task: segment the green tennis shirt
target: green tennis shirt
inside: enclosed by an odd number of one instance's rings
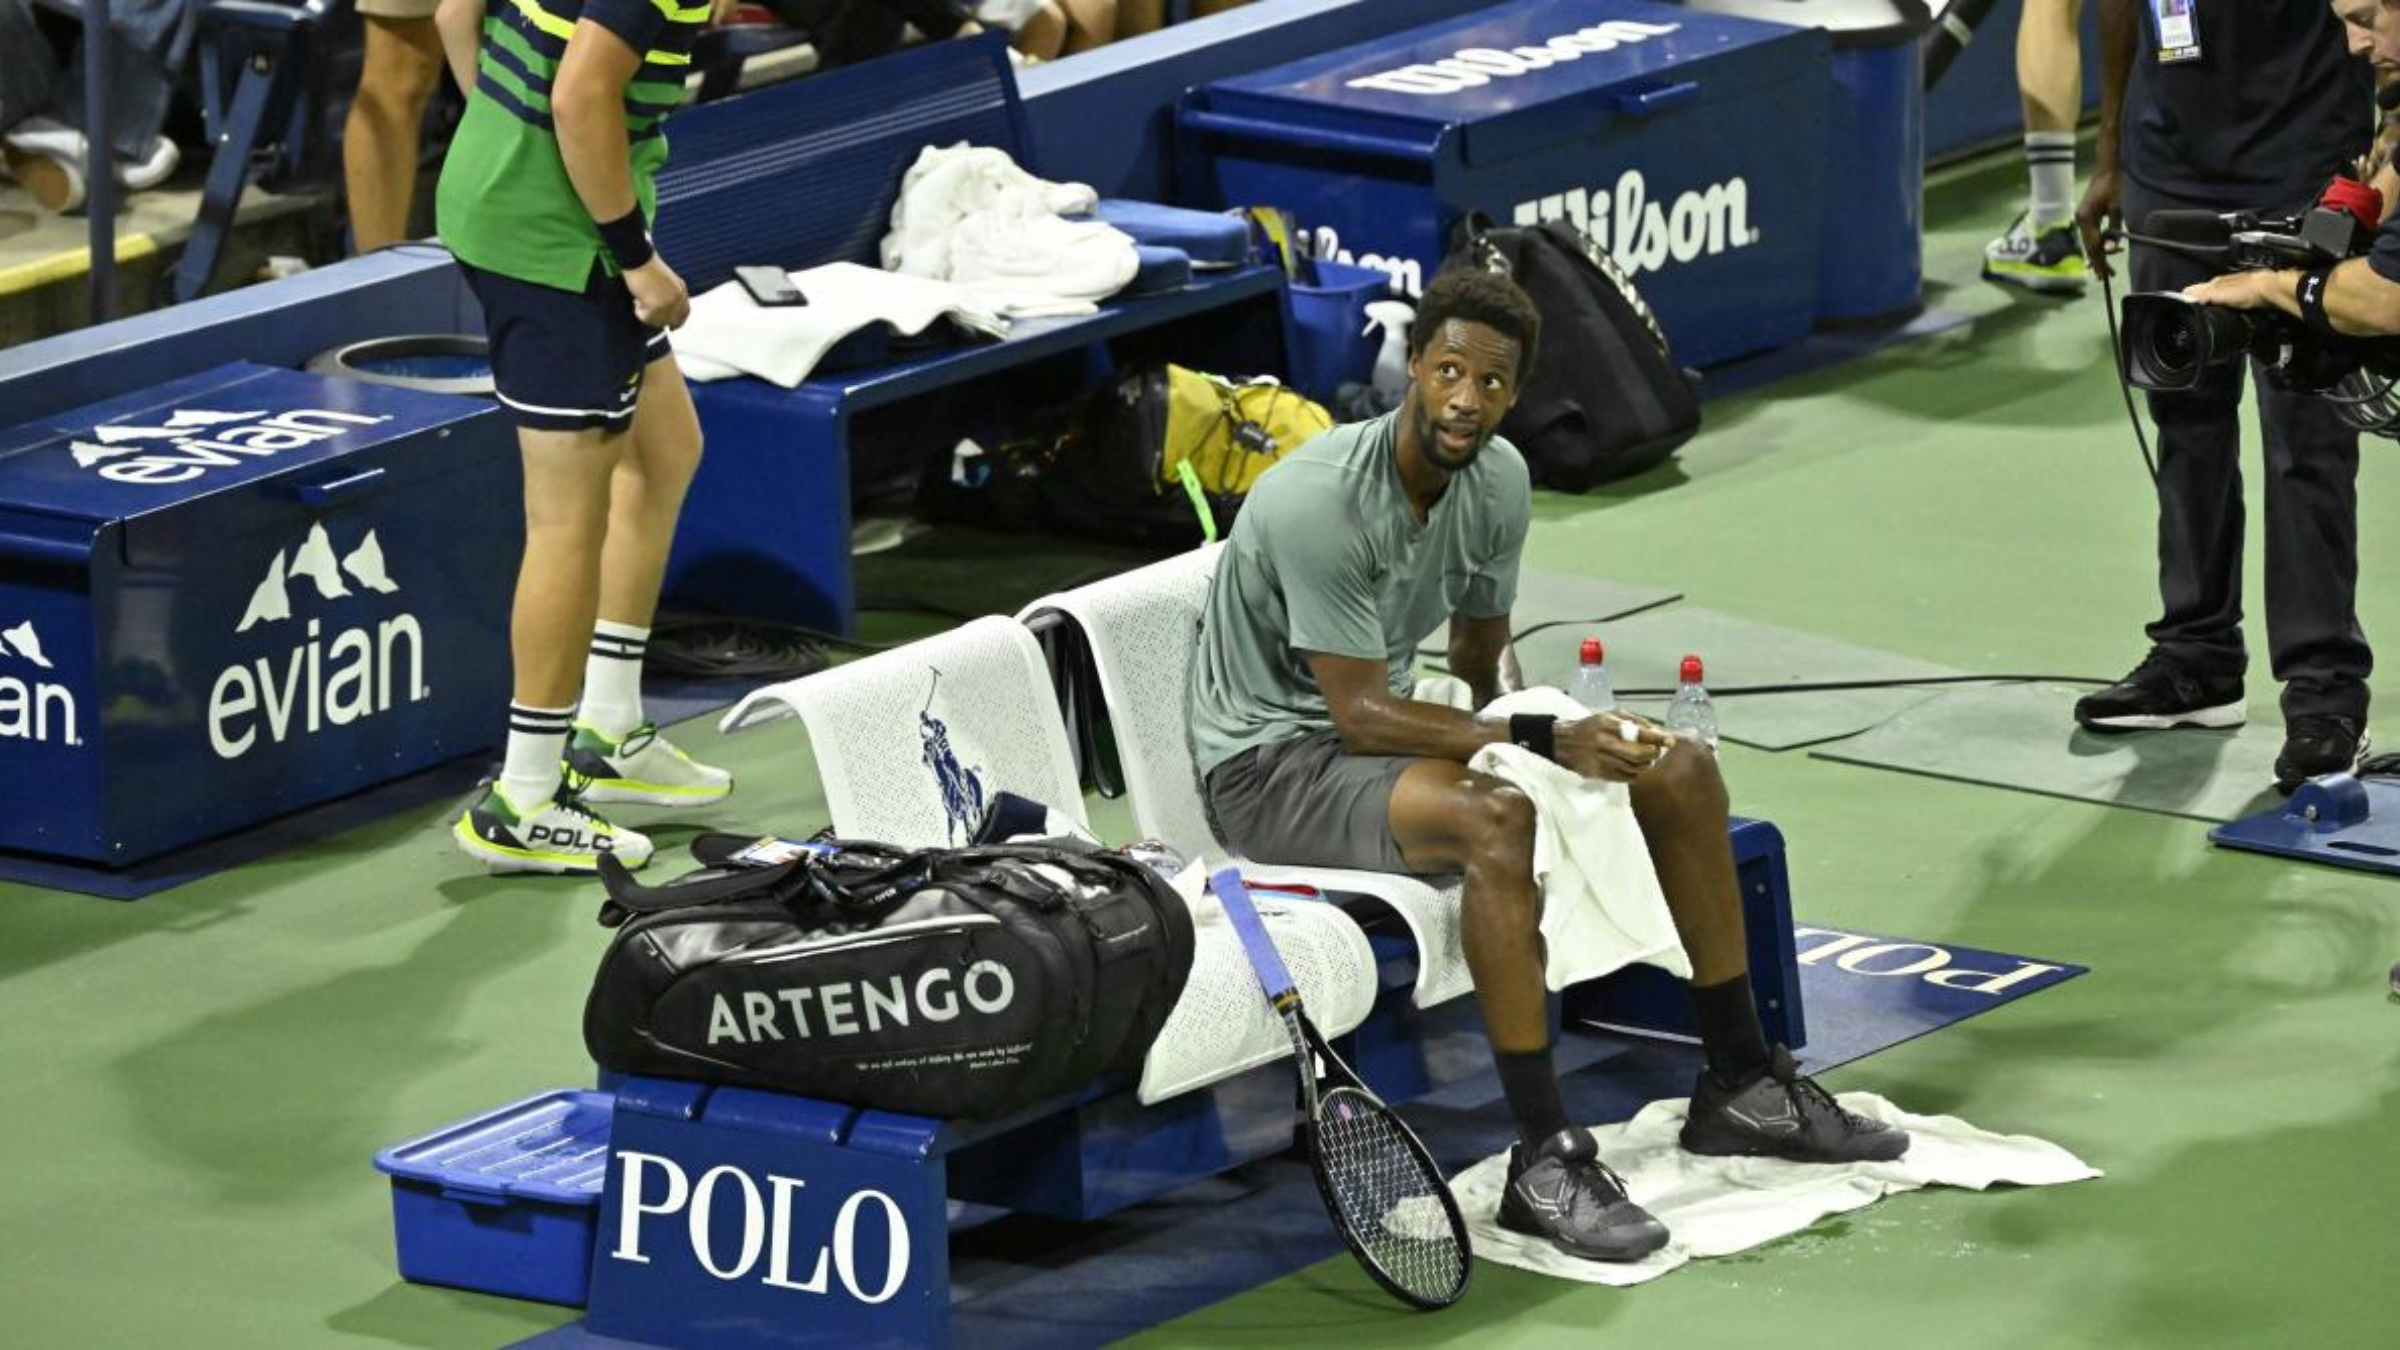
[[[1504,617],[1513,605],[1530,514],[1530,475],[1518,449],[1496,435],[1451,483],[1422,524],[1417,520],[1397,475],[1396,414],[1330,429],[1263,474],[1244,503],[1214,574],[1192,672],[1189,710],[1195,757],[1204,774],[1248,748],[1275,743],[1334,725],[1326,701],[1306,663],[1307,652],[1385,661],[1391,690],[1404,696],[1413,690],[1417,647],[1453,617]]]
[[[552,87],[569,38],[580,18],[606,28],[644,57],[623,95],[633,186],[646,221],[656,214],[656,173],[668,156],[664,119],[682,101],[692,46],[710,18],[709,3],[680,4],[673,0],[488,0],[476,84],[444,164],[437,193],[437,231],[456,257],[482,270],[562,289],[582,292],[605,253],[596,228],[566,172],[551,115]]]

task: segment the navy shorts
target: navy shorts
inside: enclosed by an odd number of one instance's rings
[[[482,270],[461,262],[460,267],[483,309],[497,394],[520,427],[569,432],[597,428],[620,433],[631,424],[647,365],[670,355],[667,331],[644,325],[635,317],[632,298],[622,278],[596,266],[583,292],[567,291]]]

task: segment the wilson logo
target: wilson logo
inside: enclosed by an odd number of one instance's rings
[[[275,744],[329,726],[344,726],[431,695],[424,678],[424,633],[415,617],[405,612],[343,629],[326,639],[323,619],[310,617],[296,630],[277,626],[296,623],[292,597],[303,581],[318,602],[360,599],[362,592],[386,596],[398,594],[401,587],[390,577],[378,539],[371,528],[353,550],[338,556],[325,526],[316,523],[290,555],[276,551],[234,631],[239,634],[262,628],[292,644],[225,667],[215,680],[209,700],[208,731],[211,746],[221,759],[238,759],[263,739]]]
[[[56,669],[30,620],[0,631],[0,671],[0,738],[78,746],[83,743],[79,730],[77,703],[72,690],[39,674]]]
[[[386,422],[391,418],[321,409],[298,409],[274,413],[263,410],[231,412],[188,409],[174,411],[164,426],[103,425],[93,428],[89,439],[75,439],[69,446],[77,464],[110,481],[142,485],[166,485],[187,482],[211,470],[310,446],[354,430]]]
[[[1566,62],[1676,33],[1681,24],[1649,24],[1627,20],[1611,20],[1531,44],[1504,49],[1483,47],[1461,49],[1448,58],[1405,66],[1345,81],[1349,88],[1432,97],[1445,96],[1503,79],[1524,76]]]
[[[1612,186],[1577,188],[1516,204],[1512,219],[1520,227],[1564,218],[1610,253],[1627,274],[1657,271],[1669,262],[1684,263],[1756,244],[1762,236],[1750,223],[1748,182],[1740,176],[1698,190],[1682,192],[1670,202],[1651,199],[1647,181],[1639,169],[1626,169]]]

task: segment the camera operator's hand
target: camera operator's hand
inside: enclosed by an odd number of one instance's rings
[[[2277,308],[2272,292],[2278,288],[2288,294],[2293,286],[2293,274],[2280,271],[2249,270],[2224,274],[2186,287],[2182,293],[2189,299],[2201,303],[2237,309]]]
[[[2122,226],[2122,190],[2119,170],[2112,162],[2096,166],[2075,215],[2087,266],[2103,282],[2113,279],[2113,269],[2108,259],[2108,243],[2103,233]]]
[[[669,329],[680,327],[688,317],[690,310],[688,291],[682,279],[670,269],[662,257],[655,254],[647,263],[624,273],[624,280],[631,294],[637,319],[647,326]]]
[[[1557,762],[1583,776],[1609,782],[1630,782],[1658,762],[1680,738],[1634,715],[1612,711],[1554,724],[1554,743]]]

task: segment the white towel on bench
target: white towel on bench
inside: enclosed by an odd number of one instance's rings
[[[1684,1152],[1676,1141],[1689,1105],[1683,1101],[1655,1101],[1625,1123],[1591,1130],[1603,1159],[1625,1179],[1629,1194],[1670,1228],[1670,1243],[1639,1263],[1613,1264],[1581,1260],[1560,1252],[1548,1242],[1499,1228],[1495,1215],[1508,1164],[1505,1151],[1472,1166],[1453,1179],[1452,1188],[1467,1218],[1478,1258],[1582,1282],[1621,1286],[1647,1282],[1696,1258],[1729,1255],[1804,1229],[1824,1217],[1864,1207],[1887,1195],[1935,1184],[1983,1191],[1996,1183],[2038,1187],[2089,1179],[2103,1175],[2067,1150],[2033,1136],[1992,1134],[1951,1116],[1913,1116],[1872,1093],[1850,1092],[1836,1098],[1848,1111],[1907,1129],[1913,1137],[1908,1155],[1894,1162],[1819,1166],[1764,1159],[1705,1157]]]
[[[1096,311],[1096,302],[1122,289],[1138,272],[1139,258],[1132,237],[1100,221],[1063,219],[1090,213],[1098,196],[1088,185],[1045,181],[1026,171],[1001,149],[961,144],[926,147],[904,176],[879,253],[884,266],[893,271],[959,283],[1001,313],[1020,318],[1081,315]]]
[[[727,282],[694,299],[690,319],[671,339],[686,378],[703,381],[747,373],[788,389],[803,383],[827,351],[843,338],[873,322],[885,322],[904,335],[916,335],[946,316],[989,336],[1005,336],[1009,325],[987,304],[953,283],[892,273],[851,263],[833,263],[788,274],[809,302],[799,306],[759,306],[737,282]]]
[[[1477,752],[1468,767],[1512,783],[1532,800],[1538,814],[1534,866],[1545,896],[1541,927],[1548,951],[1546,982],[1552,990],[1600,977],[1634,963],[1648,963],[1688,980],[1691,970],[1632,809],[1627,785],[1590,780],[1515,745],[1494,745]],[[1495,700],[1484,715],[1543,714],[1569,719],[1590,714],[1556,688],[1532,688]]]

